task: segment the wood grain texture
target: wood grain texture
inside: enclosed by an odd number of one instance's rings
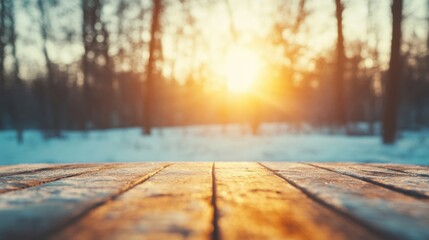
[[[396,237],[404,239],[429,239],[429,232],[426,227],[429,226],[429,206],[428,202],[419,200],[361,180],[329,171],[304,164],[292,163],[262,163],[264,165],[293,182],[323,201],[357,218],[368,226],[372,226],[385,233],[390,239]]]
[[[383,168],[381,168],[367,164],[332,163],[321,164],[319,163],[314,163],[313,165],[333,171],[365,180],[370,182],[390,189],[396,191],[418,198],[429,200],[429,178],[418,176],[412,176],[408,174]]]
[[[221,239],[375,239],[379,237],[361,226],[321,205],[284,180],[256,163],[216,163],[216,180],[217,196],[216,201],[218,209],[218,222]]]
[[[112,167],[114,165],[104,164],[94,165],[84,164],[79,165],[71,167],[67,167],[49,168],[49,170],[45,170],[31,171],[19,174],[1,177],[0,178],[0,194],[5,192],[14,191],[31,187],[58,180],[69,177],[76,176],[81,174],[95,172],[103,169]]]
[[[163,168],[165,164],[126,164],[118,165],[114,168],[64,179],[19,191],[8,192],[0,195],[0,236],[5,239],[39,239],[52,230],[67,223],[98,204],[108,201],[112,196],[123,191],[145,179],[148,174]]]
[[[411,175],[426,177],[429,177],[429,167],[427,166],[410,165],[396,164],[370,164],[381,168],[388,169],[395,171],[397,171],[410,174]]]
[[[210,239],[212,231],[212,225],[213,209],[210,202],[212,195],[212,180],[211,169],[212,163],[181,163],[172,165],[146,181],[106,204],[95,209],[81,219],[55,235],[50,236],[54,239],[185,239]]]
[[[37,171],[42,169],[49,170],[47,169],[61,168],[69,166],[71,164],[21,164],[17,165],[13,165],[1,166],[0,169],[0,177],[5,176],[9,176],[22,173],[29,172]]]
[[[212,163],[155,163],[100,164],[88,165],[73,164],[57,165],[6,166],[0,168],[0,191],[10,191],[0,194],[0,239],[214,239],[429,239],[429,199],[425,198],[428,167],[416,166],[371,164],[317,163],[311,164],[293,163],[230,163],[215,163],[215,169]]]

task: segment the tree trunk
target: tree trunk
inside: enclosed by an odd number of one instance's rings
[[[337,48],[336,46],[337,54],[336,70],[335,93],[335,123],[339,126],[344,126],[346,123],[345,96],[344,95],[344,81],[345,61],[346,61],[344,45],[343,26],[343,20],[342,16],[344,8],[343,4],[341,0],[335,0],[336,6],[337,31]]]
[[[45,96],[46,101],[48,125],[46,126],[48,131],[46,132],[48,133],[47,137],[61,137],[60,114],[60,98],[58,90],[54,81],[54,73],[53,64],[50,58],[49,53],[47,48],[48,38],[48,22],[49,22],[45,7],[43,0],[38,0],[38,5],[41,16],[41,26],[40,26],[42,41],[42,50],[45,60],[46,67],[47,73],[47,88]]]
[[[19,77],[19,61],[17,55],[16,39],[15,22],[14,2],[13,0],[9,2],[11,3],[9,11],[11,23],[11,37],[10,41],[12,45],[12,55],[14,60],[13,83],[13,116],[14,124],[16,131],[17,140],[20,144],[24,142],[23,135],[23,131],[22,112],[21,101],[20,96],[23,96],[22,91],[23,93],[23,85],[21,80]]]
[[[383,144],[394,144],[397,136],[397,117],[399,102],[399,90],[398,90],[400,78],[402,73],[401,68],[401,56],[400,52],[401,42],[401,28],[403,4],[403,0],[393,0],[392,7],[393,24],[392,25],[392,34],[391,53],[389,67],[388,78],[385,85],[385,90],[383,106]]]
[[[110,57],[109,52],[109,33],[104,23],[102,23],[101,33],[103,37],[104,41],[103,43],[99,43],[104,45],[102,52],[101,50],[101,55],[105,59],[105,63],[103,67],[102,66],[103,71],[102,76],[102,89],[103,93],[101,99],[98,100],[101,102],[102,107],[101,122],[101,128],[108,129],[106,128],[112,127],[112,117],[115,111],[114,105],[115,101],[114,91],[113,90],[114,70],[113,63]]]
[[[82,14],[83,17],[82,22],[82,40],[84,48],[84,53],[82,59],[83,85],[83,99],[81,103],[82,114],[80,121],[80,128],[82,131],[86,131],[89,123],[92,123],[93,119],[93,115],[94,103],[91,92],[91,85],[90,80],[95,80],[92,78],[94,75],[94,66],[93,61],[90,61],[89,55],[93,54],[92,60],[95,58],[94,46],[95,38],[95,27],[97,16],[97,9],[99,6],[99,1],[93,1],[81,0]]]
[[[427,0],[427,29],[427,33],[426,52],[426,77],[429,82],[429,0]]]
[[[109,47],[108,33],[104,23],[101,19],[103,1],[99,0],[88,1],[82,0],[81,3],[83,17],[82,26],[82,40],[84,47],[84,53],[82,59],[82,68],[84,79],[82,108],[83,110],[81,128],[85,131],[89,124],[96,128],[105,128],[109,127],[113,108],[111,105],[114,101],[112,81],[113,78],[112,73],[111,59],[108,53]]]
[[[373,69],[369,72],[369,76],[367,76],[369,79],[368,83],[370,89],[369,91],[368,102],[367,101],[369,113],[368,118],[369,132],[370,136],[375,134],[375,124],[377,120],[377,99],[373,84],[376,79],[376,75],[380,74],[379,54],[378,45],[379,47],[379,42],[378,27],[376,23],[376,19],[374,19],[374,9],[375,5],[373,0],[367,0],[368,21],[367,24],[367,34],[368,38],[366,43],[368,48],[371,48],[370,43],[371,36],[374,40],[374,45],[372,50],[370,49],[372,60],[374,61],[374,65]]]
[[[157,40],[160,36],[159,37],[160,23],[160,18],[162,5],[161,0],[153,0],[152,20],[151,29],[151,38],[149,46],[149,56],[147,68],[147,73],[145,90],[143,96],[144,96],[143,113],[143,119],[142,130],[144,135],[150,135],[151,133],[152,122],[153,116],[152,117],[153,112],[154,88],[154,79],[156,56],[157,56],[156,51],[157,51],[156,46]]]
[[[88,16],[86,0],[81,0],[82,16],[83,16],[82,23],[82,40],[84,48],[84,53],[82,59],[83,84],[83,94],[82,112],[80,121],[79,126],[80,130],[86,131],[87,124],[89,115],[89,109],[88,105],[90,104],[89,97],[88,69],[88,54],[89,50],[87,36],[88,26],[87,28],[88,20]]]
[[[6,17],[5,0],[0,0],[0,8],[1,6],[0,13],[0,130],[2,130],[6,127],[4,126],[5,108],[5,70],[4,66],[5,54],[5,47],[6,43],[4,42],[6,31],[6,22],[5,24]]]

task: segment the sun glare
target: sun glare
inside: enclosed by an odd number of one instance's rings
[[[250,91],[256,80],[258,76],[260,67],[260,59],[256,53],[248,49],[240,47],[233,47],[229,52],[226,58],[225,65],[225,74],[227,86],[229,91],[237,93],[241,93]]]

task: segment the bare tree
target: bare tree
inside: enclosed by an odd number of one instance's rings
[[[0,52],[1,57],[0,70],[0,129],[4,128],[4,118],[6,114],[6,105],[11,107],[9,112],[13,122],[13,125],[17,131],[17,141],[22,144],[23,140],[23,129],[21,116],[22,112],[19,106],[21,101],[23,85],[19,78],[19,62],[17,57],[16,44],[17,34],[16,36],[15,13],[14,0],[1,0],[0,3],[1,7],[0,14],[0,24],[1,30],[0,39],[1,43]],[[6,103],[5,65],[5,60],[6,56],[5,49],[8,44],[13,48],[11,53],[13,60],[13,70],[10,76],[12,81],[10,83],[11,94],[8,94],[10,97]]]
[[[125,28],[124,23],[124,19],[126,11],[128,7],[127,1],[123,0],[119,0],[118,5],[116,12],[117,18],[118,16],[117,27],[117,36],[118,40],[117,44],[119,49],[118,54],[118,64],[121,71],[122,69],[124,64],[125,52],[125,48],[124,46],[126,41],[125,37],[124,28]]]
[[[401,76],[401,56],[400,52],[402,33],[401,29],[403,5],[403,0],[393,0],[392,5],[392,34],[391,51],[389,67],[388,78],[386,81],[385,88],[383,107],[383,143],[387,144],[391,144],[395,143],[397,135],[397,117],[399,101],[399,83]]]
[[[369,41],[371,37],[374,41],[374,45],[370,50],[370,56],[373,60],[374,64],[372,71],[369,71],[369,77],[370,90],[368,100],[369,115],[368,118],[369,130],[369,134],[372,135],[375,133],[375,124],[377,116],[377,105],[376,96],[375,92],[373,88],[373,84],[376,78],[376,77],[380,77],[381,73],[380,69],[379,48],[379,44],[380,38],[379,40],[378,26],[376,23],[374,11],[376,6],[373,0],[367,0],[367,11],[368,16],[367,29],[367,48],[371,48],[369,45]]]
[[[22,99],[20,98],[24,96],[23,91],[23,84],[19,76],[20,69],[19,62],[17,55],[17,47],[16,43],[17,37],[16,30],[14,1],[13,0],[9,1],[10,6],[8,10],[9,14],[10,22],[10,42],[12,46],[12,55],[14,60],[13,67],[13,115],[14,125],[16,130],[18,143],[23,143],[23,132],[22,111],[21,105]]]
[[[156,62],[159,56],[159,49],[157,49],[157,46],[160,41],[160,19],[162,8],[162,0],[153,0],[152,13],[152,19],[151,28],[150,32],[151,38],[149,45],[149,57],[147,67],[146,83],[143,94],[144,98],[143,111],[143,120],[142,129],[144,135],[150,135],[151,133],[153,115],[154,95],[155,87],[154,80],[155,74]]]
[[[4,129],[4,119],[6,110],[5,97],[5,51],[6,41],[5,43],[6,36],[5,38],[6,32],[6,1],[8,0],[0,0],[0,8],[1,6],[0,13],[0,130]]]
[[[91,82],[93,82],[94,75],[93,62],[90,60],[95,58],[94,45],[96,41],[96,31],[95,27],[98,21],[99,15],[100,14],[99,7],[99,0],[91,1],[81,0],[82,14],[83,17],[82,22],[82,40],[84,48],[84,53],[82,59],[83,83],[83,102],[82,106],[83,110],[82,115],[80,126],[81,130],[87,130],[87,125],[91,120],[94,107],[93,100],[91,92]]]
[[[98,122],[100,128],[106,129],[111,126],[112,114],[114,110],[114,95],[113,88],[114,70],[113,63],[109,54],[109,38],[110,34],[104,22],[101,22],[101,26],[100,36],[102,36],[103,41],[99,42],[98,47],[100,51],[98,59],[103,59],[102,63],[98,62],[98,66],[101,70],[101,73],[99,74],[100,80],[99,78],[97,82],[100,86],[101,93],[97,101],[100,110]]]
[[[296,34],[300,29],[309,13],[306,8],[306,0],[300,0],[298,6],[298,13],[296,17],[294,25],[292,29],[292,32]]]
[[[429,82],[429,0],[427,0],[427,28],[426,51],[427,51],[426,56],[426,66],[427,76],[426,76]]]
[[[82,39],[84,47],[84,53],[82,59],[83,81],[83,115],[80,126],[82,130],[86,130],[89,123],[93,124],[96,128],[106,128],[110,126],[113,101],[113,65],[109,53],[109,32],[106,27],[106,23],[102,21],[102,6],[103,1],[99,0],[88,1],[82,0],[81,3],[83,20],[82,23]]]
[[[47,2],[42,0],[38,0],[37,4],[40,14],[40,29],[42,40],[42,50],[45,61],[47,74],[47,84],[45,94],[45,108],[46,120],[44,128],[47,137],[61,137],[61,131],[59,111],[60,111],[58,91],[56,91],[54,71],[54,65],[50,57],[47,45],[49,40],[49,24],[50,20],[47,12],[48,6],[45,4],[50,4]]]
[[[341,125],[346,125],[346,113],[345,104],[344,87],[344,83],[345,61],[346,61],[344,45],[343,26],[343,14],[344,6],[341,0],[335,0],[336,8],[337,30],[337,44],[336,48],[337,54],[336,64],[335,99],[335,120],[336,124]]]

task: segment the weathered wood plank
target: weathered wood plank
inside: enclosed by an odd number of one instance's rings
[[[153,174],[165,167],[165,164],[126,164],[122,165],[118,165],[114,168],[92,173],[64,179],[27,189],[0,194],[0,236],[6,239],[29,239],[42,238],[44,234],[51,231],[56,228],[65,224],[84,213],[95,206],[103,203],[107,201],[113,196],[122,192],[147,179],[148,175]]]
[[[13,175],[23,173],[37,171],[42,169],[46,169],[46,170],[54,168],[60,168],[68,166],[69,164],[42,164],[18,164],[20,165],[1,166],[0,171],[0,177]]]
[[[293,182],[323,201],[347,213],[356,217],[367,225],[376,227],[392,236],[397,236],[403,239],[429,239],[429,232],[426,227],[429,226],[429,206],[428,202],[422,201],[416,199],[358,179],[336,173],[304,164],[290,163],[273,163],[262,163],[267,167],[275,171],[287,179]]]
[[[102,164],[96,165],[82,164],[77,166],[69,167],[51,168],[48,170],[32,171],[25,173],[15,175],[0,177],[0,194],[3,193],[27,188],[58,180],[64,178],[80,175],[81,174],[95,172],[103,169],[112,167],[112,164]]]
[[[373,165],[378,167],[388,169],[405,173],[410,173],[408,174],[426,177],[429,177],[429,167],[427,166],[410,165],[398,164],[370,164],[368,165]]]
[[[351,220],[321,205],[276,175],[256,163],[216,163],[216,169],[215,173],[216,179],[217,196],[216,200],[219,217],[218,221],[220,237],[226,239],[373,239],[379,237]]]
[[[410,176],[409,174],[382,168],[365,164],[334,163],[328,163],[324,164],[314,163],[313,165],[343,174],[358,178],[390,189],[396,191],[418,198],[425,199],[429,199],[429,179],[421,176]]]
[[[55,239],[173,239],[211,239],[213,210],[211,206],[212,186],[211,163],[181,163],[172,165],[145,182],[128,191],[112,201],[94,210],[72,225],[51,237]]]

